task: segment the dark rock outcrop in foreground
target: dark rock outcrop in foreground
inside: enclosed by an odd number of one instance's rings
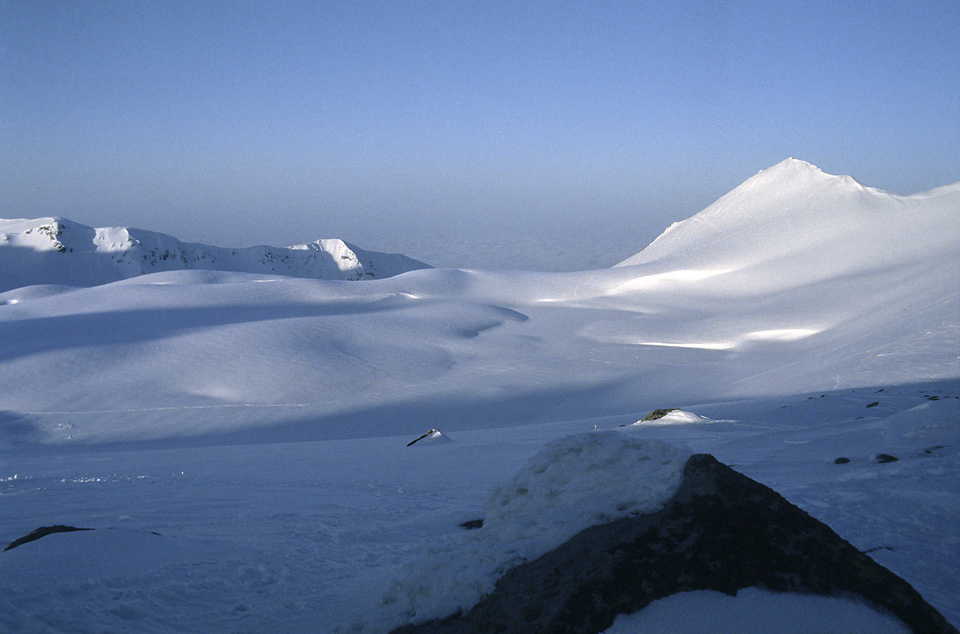
[[[22,545],[39,539],[50,534],[66,532],[87,531],[95,529],[87,528],[80,528],[62,525],[56,525],[52,526],[46,526],[35,529],[26,535],[11,542],[3,551],[7,551]]]
[[[431,622],[399,628],[393,634],[511,633],[592,634],[607,630],[618,613],[635,613],[657,599],[688,590],[713,590],[732,595],[744,588],[759,586],[773,591],[841,596],[856,595],[897,617],[917,633],[954,633],[958,632],[907,583],[843,540],[834,531],[790,503],[774,491],[730,469],[709,455],[700,454],[689,458],[678,493],[661,511],[588,528],[555,550],[509,571],[497,584],[494,592],[466,613]]]

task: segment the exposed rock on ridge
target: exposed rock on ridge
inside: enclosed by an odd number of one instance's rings
[[[510,570],[497,584],[494,592],[465,614],[395,630],[393,634],[512,633],[595,634],[609,628],[617,614],[638,612],[654,600],[680,592],[709,589],[733,595],[740,589],[759,586],[777,592],[846,596],[855,595],[900,619],[916,633],[953,633],[957,631],[906,582],[893,574],[775,492],[720,463],[710,455],[700,454],[688,459],[679,491],[661,511],[588,528],[546,555]]]

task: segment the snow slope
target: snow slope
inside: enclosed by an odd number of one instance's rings
[[[0,292],[0,540],[12,541],[40,525],[65,523],[105,530],[49,536],[0,556],[0,629],[28,631],[386,631],[414,613],[421,618],[449,603],[424,601],[423,573],[473,540],[458,524],[489,515],[490,488],[505,489],[533,455],[572,434],[607,429],[711,454],[784,494],[910,582],[954,623],[960,623],[960,509],[960,186],[909,196],[890,195],[791,159],[760,173],[691,219],[675,225],[635,257],[611,269],[565,273],[416,270],[362,284],[239,271],[171,269],[80,289],[73,280]],[[513,539],[486,546],[456,574],[466,589],[490,587],[501,562],[533,555]],[[682,407],[680,419],[633,425],[646,411]],[[441,429],[450,442],[405,446],[427,429]],[[554,454],[561,471],[573,476],[605,460],[566,463]],[[114,550],[141,563],[115,566],[82,554],[105,556]],[[613,502],[623,492],[612,486],[595,500]],[[550,509],[533,503],[525,522]],[[877,462],[881,452],[899,457],[896,462]]]
[[[27,287],[0,294],[0,377],[5,415],[21,422],[0,434],[0,442],[84,443],[188,438],[210,442],[319,439],[419,432],[433,426],[449,432],[472,428],[641,412],[669,404],[960,377],[960,296],[960,188],[948,188],[906,198],[873,192],[846,178],[828,176],[806,163],[789,160],[754,177],[702,213],[673,228],[628,263],[608,270],[562,273],[420,270],[358,286],[341,282],[208,271],[173,271],[140,276],[91,288]]]
[[[386,277],[428,266],[405,256],[365,251],[339,240],[331,239],[285,248],[262,246],[234,249],[182,242],[168,235],[123,227],[91,228],[64,218],[40,218],[34,219],[0,220],[0,291],[38,284],[56,285],[93,286],[154,272],[178,270],[216,270],[274,274],[317,279],[345,279],[354,280]]]

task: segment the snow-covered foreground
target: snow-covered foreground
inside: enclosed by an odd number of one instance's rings
[[[63,524],[98,530],[51,535],[0,554],[0,630],[38,632],[384,632],[409,620],[441,615],[489,588],[504,566],[536,555],[589,519],[646,508],[670,489],[670,453],[706,452],[783,494],[916,587],[953,625],[960,625],[960,304],[960,186],[907,197],[892,196],[790,159],[763,172],[696,216],[671,228],[643,252],[614,269],[561,274],[427,270],[361,283],[207,271],[170,271],[88,288],[34,285],[0,293],[0,544],[41,526]],[[551,495],[517,502],[508,492],[532,473],[549,474]],[[594,477],[611,464],[654,484],[640,498],[630,478]],[[624,463],[623,443],[638,443],[660,459]],[[631,425],[653,408],[683,408],[652,424]],[[476,532],[458,526],[479,517],[494,520]],[[565,445],[572,433],[596,450],[574,450]],[[444,434],[406,445],[432,427]]]
[[[0,486],[0,533],[11,541],[42,525],[65,524],[99,530],[51,535],[0,555],[0,630],[34,632],[318,632],[343,631],[386,632],[409,617],[411,602],[430,608],[491,580],[491,557],[515,558],[517,541],[476,542],[479,531],[463,530],[460,523],[488,516],[491,495],[547,443],[570,434],[608,429],[638,439],[656,438],[697,451],[706,451],[780,492],[912,584],[956,626],[960,621],[960,509],[960,384],[953,382],[852,390],[777,399],[743,401],[694,408],[710,420],[679,425],[617,427],[630,419],[614,418],[449,433],[452,443],[407,446],[407,437],[151,450],[80,450],[5,454]],[[606,489],[595,489],[594,505],[634,492],[615,477]],[[572,481],[593,462],[570,466]],[[897,462],[877,463],[879,452],[899,457]],[[850,463],[834,464],[837,457],[850,457]]]

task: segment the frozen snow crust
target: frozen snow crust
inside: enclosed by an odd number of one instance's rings
[[[412,563],[381,601],[397,623],[426,621],[469,609],[493,589],[498,578],[510,568],[548,552],[587,527],[629,515],[655,512],[674,495],[681,482],[684,465],[691,453],[654,439],[644,440],[613,431],[602,431],[574,435],[551,442],[525,464],[507,483],[494,489],[485,505],[486,516],[482,527],[432,543],[421,557]]]

